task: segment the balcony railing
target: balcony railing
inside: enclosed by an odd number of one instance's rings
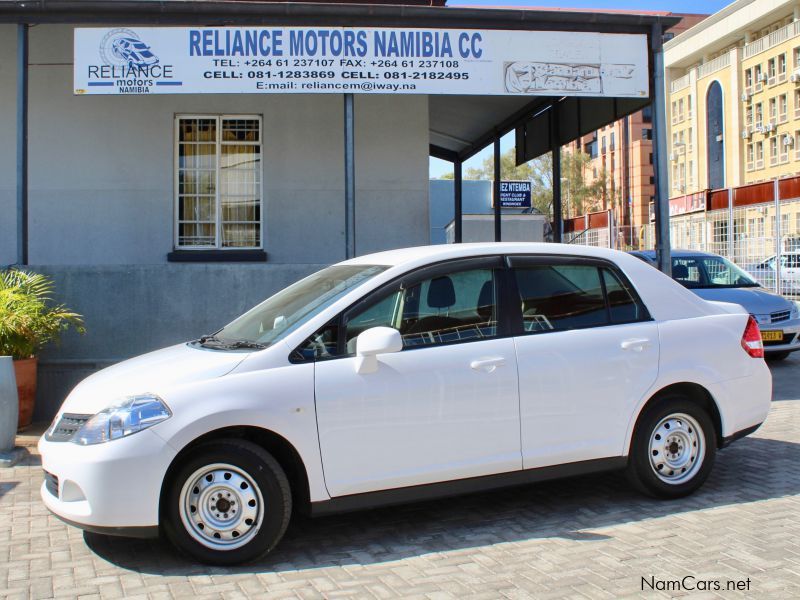
[[[784,42],[789,39],[800,35],[800,21],[794,21],[788,25],[750,43],[744,46],[743,58],[747,59],[772,48]]]
[[[684,89],[688,88],[690,84],[690,74],[687,74],[681,77],[674,80],[670,83],[670,89],[671,93],[674,93]]]
[[[730,52],[727,52],[698,67],[698,79],[709,75],[730,65]]]

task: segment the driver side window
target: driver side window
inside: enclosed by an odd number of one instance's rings
[[[476,269],[441,275],[417,282],[392,294],[361,311],[347,317],[345,327],[346,351],[348,355],[354,354],[356,338],[362,331],[377,326],[388,326],[400,330],[405,348],[446,344],[495,337],[497,333],[497,279],[494,269]]]

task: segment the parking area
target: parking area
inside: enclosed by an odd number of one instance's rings
[[[262,562],[238,568],[211,568],[183,561],[164,542],[109,538],[81,532],[50,516],[38,498],[42,474],[35,452],[21,466],[0,471],[0,598],[80,597],[85,598],[340,598],[426,597],[431,598],[538,598],[573,597],[606,598],[653,596],[800,598],[800,355],[772,366],[774,378],[774,404],[768,420],[758,432],[721,452],[709,481],[697,495],[668,503],[647,499],[632,491],[621,474],[591,476],[491,493],[314,520],[294,519],[282,544]]]

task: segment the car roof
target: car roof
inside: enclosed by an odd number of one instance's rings
[[[521,242],[488,242],[478,243],[444,244],[404,248],[363,255],[339,264],[366,264],[392,266],[411,266],[420,263],[430,263],[454,259],[488,255],[513,254],[547,254],[603,258],[608,260],[617,261],[623,253],[615,250],[572,244]]]

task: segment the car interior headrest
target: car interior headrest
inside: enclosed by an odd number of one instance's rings
[[[454,288],[452,280],[447,276],[443,276],[431,280],[427,295],[427,304],[433,308],[448,308],[454,305],[456,300]]]
[[[689,270],[687,266],[683,264],[675,264],[672,268],[672,274],[673,278],[678,279],[688,279],[689,275]]]

